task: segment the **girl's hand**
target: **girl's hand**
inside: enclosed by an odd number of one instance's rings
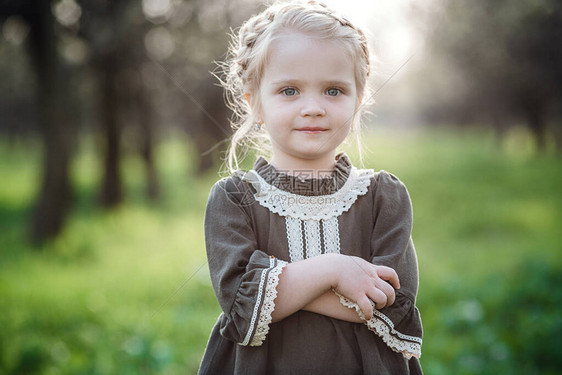
[[[353,256],[339,255],[334,259],[337,263],[336,280],[333,289],[344,296],[355,302],[368,320],[372,318],[373,314],[372,300],[375,304],[376,310],[393,304],[395,300],[395,294],[394,289],[400,289],[399,279],[394,269],[384,266],[377,266],[361,258]]]

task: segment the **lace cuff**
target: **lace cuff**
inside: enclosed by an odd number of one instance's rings
[[[262,271],[258,295],[251,321],[250,328],[244,341],[241,345],[261,346],[267,335],[272,318],[272,313],[275,307],[274,301],[277,296],[277,287],[279,280],[279,276],[284,268],[288,263],[270,256],[270,267]]]
[[[378,335],[393,351],[400,353],[407,359],[414,357],[419,358],[421,357],[421,351],[422,339],[419,337],[406,335],[395,330],[395,326],[391,319],[378,310],[374,309],[373,317],[369,320],[366,320],[365,316],[357,304],[353,302],[346,297],[334,291],[334,292],[340,299],[340,303],[346,307],[355,309],[361,319],[365,321],[365,325],[372,331]]]

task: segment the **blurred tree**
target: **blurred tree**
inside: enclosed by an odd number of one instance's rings
[[[29,39],[30,27],[21,15],[7,12],[6,8],[1,8],[7,18],[0,15],[0,75],[2,79],[0,83],[0,132],[6,136],[8,147],[17,147],[16,143],[20,142],[32,132],[37,133],[38,129],[37,122],[38,115],[35,103],[35,95],[37,91],[35,74],[30,74],[33,68],[31,64],[31,56],[29,56],[29,48],[25,48]]]
[[[482,120],[482,115],[487,116],[501,133],[506,123],[514,117],[523,119],[535,136],[539,149],[544,149],[546,144],[545,134],[549,118],[556,116],[555,109],[561,104],[562,82],[562,51],[559,47],[562,43],[562,2],[555,0],[527,0],[516,2],[501,0],[491,2],[483,0],[449,2],[446,16],[441,24],[436,28],[432,43],[436,52],[441,54],[457,68],[464,78],[464,92],[457,102],[448,102],[456,114],[463,113],[477,120]],[[560,118],[555,118],[555,125],[560,127]]]
[[[91,0],[82,0],[78,2],[84,13],[80,27],[79,34],[88,44],[92,53],[91,63],[99,78],[98,102],[101,114],[100,122],[104,143],[104,174],[100,194],[100,202],[108,208],[117,205],[123,200],[122,177],[120,169],[120,161],[122,153],[122,137],[125,126],[129,123],[137,125],[139,149],[145,165],[148,197],[155,202],[160,196],[159,182],[154,163],[154,119],[152,102],[141,80],[140,71],[142,64],[147,61],[143,43],[143,36],[148,26],[137,1],[110,1],[102,2]]]
[[[228,120],[230,113],[224,103],[223,88],[216,86],[216,79],[210,75],[206,79],[199,82],[200,90],[204,95],[202,103],[204,107],[204,111],[200,116],[200,120],[196,122],[187,128],[188,133],[193,137],[198,155],[197,173],[202,174],[216,164],[218,153],[215,151],[224,149],[225,145],[223,141],[227,139],[230,135],[230,128],[228,124]]]
[[[165,80],[159,80],[153,85],[160,88],[157,94],[160,101],[168,103],[172,110],[160,115],[163,122],[174,122],[181,126],[189,136],[192,141],[195,151],[192,156],[197,174],[203,173],[221,161],[221,153],[226,147],[231,131],[228,120],[230,113],[225,106],[222,88],[218,87],[218,80],[209,73],[217,69],[214,61],[223,59],[227,50],[229,28],[237,26],[258,8],[258,3],[239,0],[211,0],[207,1],[171,1],[169,9],[147,9],[146,15],[156,26],[147,34],[146,43],[152,65],[152,70]],[[172,50],[168,55],[162,46],[170,44]]]
[[[131,107],[138,108],[137,115],[140,132],[142,138],[140,148],[142,158],[143,158],[146,170],[146,195],[153,201],[160,199],[160,187],[154,157],[154,136],[153,132],[154,126],[154,112],[150,97],[148,95],[146,88],[141,85],[136,86],[135,94],[132,98],[132,102]],[[136,74],[136,78],[135,82],[141,82],[140,74]]]
[[[8,26],[2,28],[5,42],[8,29],[29,28],[28,46],[36,75],[37,96],[40,110],[36,116],[19,117],[14,103],[30,103],[34,99],[13,82],[0,88],[8,87],[9,94],[2,93],[2,108],[10,106],[14,108],[7,124],[0,127],[10,131],[16,126],[33,130],[36,126],[31,122],[38,121],[44,142],[43,186],[33,215],[32,237],[35,244],[54,236],[61,230],[72,199],[69,177],[70,162],[78,131],[96,127],[95,134],[100,134],[104,171],[99,195],[101,203],[108,207],[117,205],[123,198],[120,158],[130,145],[139,150],[145,165],[147,195],[154,201],[161,195],[154,157],[154,147],[159,129],[179,125],[189,135],[193,145],[195,171],[201,173],[216,165],[230,135],[227,111],[222,94],[210,72],[215,70],[214,60],[222,60],[227,48],[227,33],[232,25],[238,25],[260,6],[256,2],[215,0],[204,1],[188,0],[159,1],[155,0],[110,0],[106,1],[88,0],[2,0],[0,4],[0,19],[12,18]],[[0,63],[0,73],[9,79],[14,70],[24,77],[26,66]],[[23,21],[14,20],[14,15],[20,15]]]
[[[29,23],[30,33],[29,47],[37,80],[37,91],[40,119],[40,131],[43,139],[44,149],[41,189],[34,207],[31,223],[31,242],[39,245],[45,240],[53,237],[61,230],[71,206],[72,194],[69,176],[69,167],[75,143],[76,129],[76,120],[67,108],[70,100],[65,68],[57,51],[57,36],[55,32],[55,20],[51,11],[51,1],[33,0],[5,1],[0,4],[0,15],[5,16],[19,15]]]

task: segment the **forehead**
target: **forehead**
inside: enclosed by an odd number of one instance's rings
[[[282,79],[314,81],[315,80],[336,80],[354,82],[354,63],[350,51],[341,42],[307,35],[296,32],[290,32],[279,36],[271,42],[263,77],[264,82]]]

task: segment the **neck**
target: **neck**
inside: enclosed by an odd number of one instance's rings
[[[281,157],[274,154],[271,159],[270,164],[278,170],[290,175],[301,176],[304,174],[308,174],[312,178],[321,178],[330,176],[334,169],[336,163],[335,156],[335,152],[331,152],[326,155],[319,158],[311,159],[303,159],[285,155]]]

